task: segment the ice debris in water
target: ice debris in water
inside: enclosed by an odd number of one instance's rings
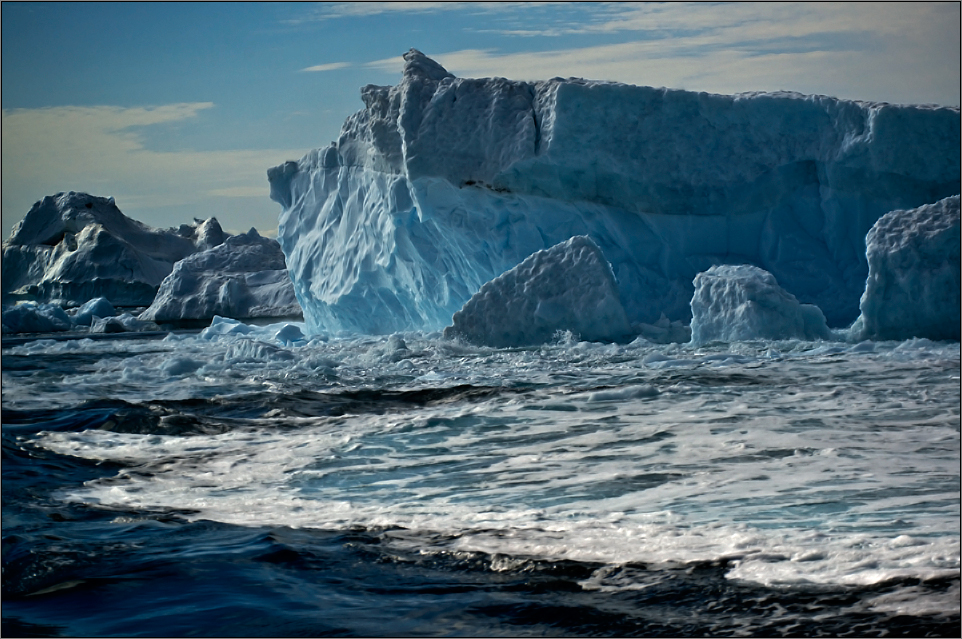
[[[112,333],[133,332],[158,331],[161,329],[153,322],[142,320],[126,312],[114,317],[99,318],[94,317],[90,327],[90,333]]]
[[[869,273],[860,305],[861,315],[852,329],[853,339],[881,339],[902,340],[914,337],[921,337],[937,340],[960,340],[960,210],[960,196],[955,196],[910,210],[896,210],[886,214],[875,223],[866,238]]]
[[[98,297],[88,301],[76,309],[72,309],[68,314],[72,316],[73,323],[79,326],[89,326],[97,319],[111,317],[117,315],[117,311],[107,298],[102,297]]]
[[[191,255],[176,263],[171,273],[163,280],[151,305],[139,317],[144,320],[163,321],[190,319],[206,319],[221,315],[236,318],[278,317],[299,317],[301,313],[279,244],[274,240],[262,237],[252,228],[248,233],[229,237],[220,245]]]
[[[694,276],[717,264],[743,262],[764,268],[801,303],[819,305],[831,327],[846,327],[856,319],[868,269],[863,238],[874,222],[890,210],[920,206],[960,192],[959,108],[865,103],[788,92],[720,95],[574,79],[520,82],[500,78],[458,79],[421,53],[410,50],[397,87],[367,86],[361,90],[365,108],[346,119],[336,143],[269,170],[271,197],[282,206],[279,235],[309,333],[346,330],[370,333],[440,329],[486,283],[536,253],[581,234],[591,237],[613,267],[628,321],[638,326],[690,321]]]
[[[830,335],[823,313],[814,305],[800,304],[795,297],[779,286],[774,276],[760,268],[748,265],[719,265],[697,275],[694,281],[695,291],[691,301],[692,316],[691,341],[695,344],[703,344],[714,341],[730,342],[763,339],[828,339]]]
[[[537,345],[548,341],[559,331],[570,331],[589,341],[624,340],[633,333],[620,299],[618,288],[610,266],[595,243],[586,236],[576,236],[547,250],[536,252],[515,267],[487,283],[453,317],[453,325],[444,329],[444,337],[460,337],[475,344],[499,347]]]

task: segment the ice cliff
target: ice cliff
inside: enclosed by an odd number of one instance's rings
[[[458,78],[413,49],[406,54],[403,76],[397,87],[365,86],[360,92],[366,108],[347,118],[337,142],[268,171],[272,198],[282,206],[279,236],[309,332],[344,329],[372,333],[441,328],[481,286],[536,253],[581,234],[590,237],[611,264],[630,323],[651,326],[690,318],[694,276],[718,264],[749,264],[765,269],[800,303],[818,305],[831,326],[846,326],[856,319],[868,269],[864,235],[881,216],[894,209],[910,209],[959,193],[959,108],[862,103],[786,92],[722,95],[561,78],[538,82]]]

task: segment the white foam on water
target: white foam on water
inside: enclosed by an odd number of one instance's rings
[[[104,358],[83,392],[147,400],[174,395],[233,397],[251,389],[283,392],[302,387],[336,394],[346,389],[414,390],[470,384],[504,389],[484,398],[404,407],[371,414],[359,408],[337,417],[293,418],[278,412],[254,420],[232,420],[236,429],[217,435],[171,436],[97,431],[41,433],[37,441],[49,450],[94,460],[115,460],[127,467],[115,477],[90,482],[67,498],[108,507],[192,510],[194,517],[244,525],[283,525],[338,529],[359,525],[441,533],[437,541],[398,534],[392,544],[418,544],[423,552],[481,551],[493,554],[601,562],[606,565],[673,563],[730,558],[730,578],[766,584],[806,583],[869,584],[900,576],[925,578],[959,573],[959,346],[922,340],[855,345],[796,342],[746,343],[715,347],[559,343],[538,348],[503,350],[469,347],[427,335],[340,339],[286,345],[270,339],[276,325],[237,337],[175,337],[122,358]],[[619,587],[617,578],[599,573],[585,587]],[[52,342],[16,348],[53,353],[68,346]],[[25,391],[13,389],[18,402],[26,405]],[[907,604],[879,600],[879,609]],[[91,342],[69,348],[104,348]]]

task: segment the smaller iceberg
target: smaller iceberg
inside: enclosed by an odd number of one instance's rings
[[[53,304],[28,301],[19,303],[3,310],[2,315],[2,333],[47,333],[68,331],[73,328],[73,323],[68,315],[59,305]]]
[[[90,300],[79,307],[67,312],[73,323],[78,326],[90,326],[98,319],[116,316],[117,312],[111,303],[105,297],[99,297]]]
[[[752,265],[716,265],[697,275],[694,280],[695,291],[691,301],[692,316],[691,339],[692,344],[704,344],[715,341],[726,342],[760,339],[829,339],[830,334],[824,315],[817,306],[799,303],[795,296],[781,288],[771,273]]]
[[[901,340],[916,338],[959,341],[960,337],[960,196],[956,195],[909,210],[894,210],[881,217],[866,235],[866,253],[869,270],[865,291],[860,300],[861,315],[851,329],[851,339]]]
[[[145,306],[151,303],[160,283],[172,270],[174,263],[199,250],[206,249],[223,241],[225,236],[215,218],[174,229],[157,230],[125,216],[112,199],[75,192],[67,192],[45,197],[36,203],[18,224],[3,245],[2,295],[5,300],[31,300],[57,303],[63,306],[77,306],[97,297],[106,297],[119,306]]]
[[[570,331],[586,341],[618,341],[630,337],[632,332],[611,267],[596,244],[586,236],[575,236],[548,249],[535,252],[515,267],[483,285],[453,317],[453,325],[443,329],[446,338],[459,337],[471,343],[495,347],[515,347],[541,344],[551,340],[558,331]]]
[[[170,274],[163,280],[151,305],[140,315],[140,319],[152,321],[169,321],[210,319],[216,316],[237,318],[280,317],[301,317],[301,312],[280,246],[277,241],[262,237],[253,228],[246,234],[228,237],[222,244],[189,256],[175,264]]]

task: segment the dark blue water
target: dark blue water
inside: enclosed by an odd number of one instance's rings
[[[505,571],[503,558],[482,553],[419,553],[382,542],[405,535],[431,546],[430,534],[398,529],[307,530],[284,527],[242,527],[207,521],[188,521],[189,513],[129,511],[62,501],[57,494],[89,480],[114,476],[120,466],[59,455],[29,443],[30,435],[43,430],[105,429],[144,433],[159,427],[158,413],[183,418],[163,420],[165,435],[177,423],[182,437],[226,427],[216,414],[250,413],[281,405],[316,413],[320,406],[304,395],[277,398],[270,404],[257,397],[235,400],[231,407],[207,401],[205,412],[194,402],[170,402],[135,406],[118,401],[93,401],[68,409],[41,411],[3,410],[3,636],[230,636],[539,635],[697,636],[712,635],[806,636],[959,636],[958,614],[909,616],[867,611],[865,601],[909,589],[920,596],[945,594],[958,589],[958,580],[899,580],[862,588],[824,586],[769,588],[725,579],[726,561],[651,568],[639,563],[619,567],[620,577],[636,586],[611,593],[586,590],[579,584],[600,566],[586,562],[521,560]],[[362,402],[375,411],[404,400],[397,393],[346,395],[343,402]],[[465,401],[485,389],[460,389],[452,401]]]
[[[335,379],[322,393],[294,383],[225,395],[159,400],[140,390],[137,401],[91,396],[65,406],[63,389],[78,375],[109,373],[111,360],[126,357],[122,350],[14,353],[5,340],[3,357],[2,462],[2,636],[382,636],[415,635],[508,636],[959,636],[959,576],[892,579],[868,586],[806,585],[770,587],[731,578],[729,560],[649,565],[639,562],[614,565],[454,550],[457,533],[370,527],[324,530],[276,525],[242,526],[200,519],[197,512],[172,509],[131,509],[71,498],[87,481],[137,490],[128,478],[165,481],[163,464],[129,465],[60,454],[38,444],[37,433],[100,431],[190,439],[249,427],[263,417],[292,436],[315,420],[349,414],[354,421],[387,414],[418,414],[427,407],[471,408],[502,400],[511,402],[531,391],[528,381],[498,386],[466,384],[408,389],[342,386]],[[955,597],[949,613],[903,614],[878,610],[873,601],[940,602]],[[659,384],[706,381],[706,371],[668,372]],[[736,389],[745,384],[736,370],[710,379]],[[58,392],[59,402],[23,401],[32,393]],[[589,588],[584,585],[601,572],[610,589]],[[162,462],[176,469],[190,468],[191,460]],[[464,530],[496,537],[511,531]],[[512,423],[506,420],[496,430],[503,435]],[[154,352],[149,343],[137,353]]]

